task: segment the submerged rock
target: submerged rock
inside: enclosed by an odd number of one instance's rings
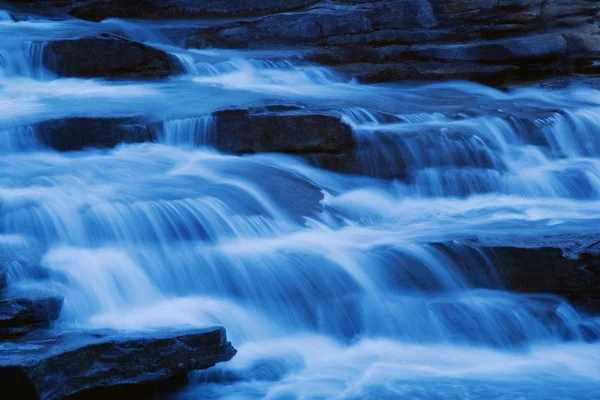
[[[16,400],[39,399],[50,400],[66,398],[78,399],[109,398],[113,396],[125,396],[129,398],[152,398],[163,390],[167,390],[178,384],[185,383],[188,371],[208,368],[219,362],[229,361],[237,352],[226,339],[225,329],[218,327],[177,334],[160,333],[141,336],[124,336],[73,334],[51,337],[36,336],[5,343],[0,349],[0,384],[3,388],[5,399]]]
[[[74,39],[49,41],[44,51],[44,63],[47,68],[61,76],[96,77],[123,78],[163,78],[183,72],[183,67],[174,57],[161,50],[111,34],[102,34],[97,36]]]
[[[7,339],[13,337],[21,336],[34,331],[40,328],[48,327],[50,322],[58,318],[63,302],[63,298],[56,296],[45,296],[41,297],[28,298],[12,297],[0,299],[0,339]]]
[[[301,109],[281,110],[271,107],[261,107],[258,108],[221,110],[213,114],[216,118],[216,148],[222,151],[236,154],[270,152],[277,152],[295,154],[336,153],[355,147],[351,127],[343,122],[340,117]]]
[[[145,121],[139,117],[74,117],[40,122],[35,125],[38,137],[43,144],[60,151],[66,151],[79,150],[86,147],[113,147],[120,143],[134,143],[154,140],[154,134]]]

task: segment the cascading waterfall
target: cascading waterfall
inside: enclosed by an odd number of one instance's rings
[[[23,126],[14,128],[0,129],[0,153],[9,153],[35,149],[41,147],[41,143],[39,142],[35,128],[32,126]]]
[[[444,94],[458,100],[437,105],[440,86],[371,86],[349,83],[324,68],[218,50],[173,52],[186,67],[187,75],[160,82],[122,82],[76,79],[56,79],[44,74],[43,42],[26,40],[0,44],[0,105],[7,104],[0,136],[0,257],[10,258],[9,280],[16,288],[53,290],[66,297],[55,331],[109,329],[128,332],[223,324],[239,352],[231,362],[194,374],[190,388],[177,398],[465,398],[486,395],[492,398],[534,398],[540,393],[553,392],[546,398],[593,398],[598,392],[600,319],[580,312],[562,298],[548,294],[521,294],[505,291],[489,257],[476,246],[451,242],[464,236],[491,236],[500,240],[515,232],[530,237],[558,234],[594,234],[600,215],[600,98],[594,89],[541,96],[535,88],[504,94],[472,84],[446,84]],[[270,154],[241,156],[222,154],[212,148],[217,134],[212,111],[262,101],[332,107],[353,130],[358,146],[356,153],[363,177],[319,170],[296,156]],[[113,149],[89,149],[61,154],[39,145],[32,122],[69,116],[102,117],[142,113],[164,119],[155,143],[123,144]],[[40,280],[40,265],[49,277]]]
[[[159,142],[173,146],[210,146],[214,144],[215,136],[215,124],[214,117],[210,116],[205,116],[201,117],[196,117],[171,120],[165,121],[161,134],[159,138]]]

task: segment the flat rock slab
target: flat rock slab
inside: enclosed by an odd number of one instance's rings
[[[17,341],[0,343],[0,384],[3,389],[3,399],[8,400],[44,399],[49,400],[68,398],[86,399],[125,395],[129,398],[151,398],[159,388],[168,388],[167,382],[171,384],[185,382],[188,371],[208,368],[219,362],[228,361],[235,355],[236,351],[227,340],[224,328],[214,327],[207,329],[175,333],[151,333],[135,336],[125,336],[110,334],[106,336],[76,333],[50,337],[30,337]]]
[[[35,124],[36,133],[40,141],[45,145],[59,151],[67,151],[78,150],[88,147],[101,147],[108,148],[113,147],[120,143],[134,143],[152,141],[155,135],[142,117],[74,117],[45,121]]]
[[[122,78],[133,79],[151,79],[164,78],[184,72],[181,63],[176,58],[161,50],[141,43],[135,42],[113,34],[102,34],[97,36],[63,40],[56,40],[48,42],[44,50],[44,64],[46,68],[61,76],[92,77]]]
[[[232,109],[218,111],[213,114],[216,119],[216,128],[217,134],[215,147],[222,151],[237,154],[268,152],[277,152],[293,154],[336,153],[353,148],[355,144],[351,127],[343,122],[340,117],[323,113],[315,112],[298,108],[279,108],[271,106],[258,108]]]

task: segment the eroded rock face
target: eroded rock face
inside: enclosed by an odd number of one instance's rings
[[[183,67],[175,58],[161,50],[111,34],[102,34],[97,36],[65,40],[55,40],[47,43],[44,53],[45,67],[61,76],[124,78],[135,79],[141,78],[148,79],[163,78],[183,72]]]
[[[354,141],[351,128],[341,121],[340,117],[299,109],[293,109],[289,111],[271,111],[267,108],[258,108],[221,110],[213,114],[216,118],[216,148],[222,151],[236,154],[270,152],[278,152],[294,154],[335,153],[354,147]]]
[[[125,395],[131,398],[152,398],[160,389],[168,389],[170,385],[185,382],[187,371],[208,368],[219,362],[229,361],[237,352],[226,339],[225,329],[218,327],[203,330],[171,334],[165,333],[141,336],[112,336],[77,334],[50,337],[38,336],[5,343],[0,351],[0,382],[7,399],[41,399],[50,400],[66,398],[75,399],[106,398]]]
[[[142,117],[115,117],[98,118],[88,117],[76,117],[39,122],[35,126],[38,137],[43,144],[60,151],[66,151],[79,150],[86,147],[113,147],[120,143],[134,143],[154,140],[154,134]]]

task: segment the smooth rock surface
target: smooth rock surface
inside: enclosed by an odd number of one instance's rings
[[[43,399],[52,400],[65,398],[82,399],[115,398],[114,396],[125,396],[129,398],[152,398],[170,385],[184,382],[188,371],[209,368],[218,362],[229,361],[237,352],[226,339],[225,329],[218,327],[189,332],[169,333],[148,333],[138,336],[82,334],[73,333],[49,337],[39,336],[3,343],[0,347],[0,383],[7,400]]]
[[[183,67],[174,57],[158,49],[111,34],[102,34],[97,36],[63,40],[56,40],[48,42],[44,51],[44,65],[50,70],[61,76],[96,77],[140,79],[150,79],[163,78],[183,72]]]
[[[258,108],[221,110],[213,114],[216,118],[216,148],[222,151],[237,154],[269,152],[277,152],[295,154],[328,153],[336,153],[354,147],[354,141],[351,128],[341,121],[341,117],[299,109],[293,109],[289,111],[271,111],[267,108]]]
[[[120,143],[133,143],[149,141],[153,140],[154,134],[143,119],[139,117],[108,117],[104,118],[82,117],[67,118],[40,122],[35,125],[38,137],[43,144],[60,151],[66,151],[79,150],[86,147],[113,147]]]

